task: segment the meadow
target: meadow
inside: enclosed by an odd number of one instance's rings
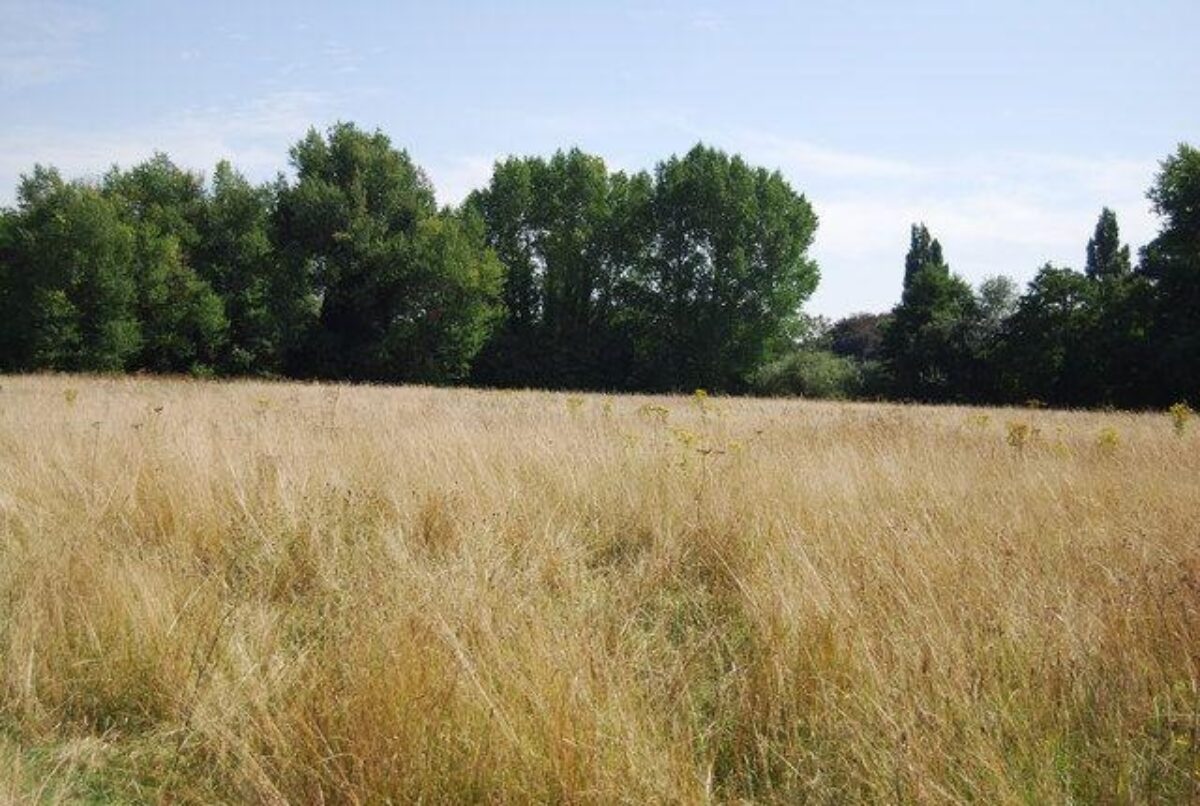
[[[295,803],[1194,802],[1200,798],[1200,426],[1185,413],[1068,412],[682,396],[670,397],[57,376],[0,377],[0,800],[47,802]]]

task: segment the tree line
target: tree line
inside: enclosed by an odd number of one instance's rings
[[[19,184],[16,207],[0,214],[0,361],[5,371],[53,370],[275,375],[352,380],[624,389],[745,388],[749,372],[783,344],[817,282],[817,266],[806,256],[817,222],[810,204],[780,176],[704,145],[660,163],[652,173],[610,172],[600,159],[577,150],[498,163],[490,184],[455,208],[438,208],[428,177],[382,134],[339,123],[323,134],[313,130],[290,150],[294,177],[254,186],[227,163],[218,164],[210,182],[161,155],[127,170],[113,169],[98,182],[66,181],[53,169],[37,167]]]
[[[940,243],[923,224],[914,225],[904,266],[902,300],[887,314],[858,314],[834,323],[811,319],[798,349],[759,370],[760,381],[768,390],[830,396],[859,396],[940,402],[1048,404],[1057,406],[1147,408],[1200,399],[1200,150],[1183,144],[1163,162],[1147,195],[1162,222],[1159,234],[1134,257],[1129,246],[1122,243],[1116,214],[1104,207],[1083,252],[1086,257],[1083,271],[1045,263],[1021,294],[1013,281],[1002,276],[985,279],[976,290],[950,270]]]
[[[617,390],[685,390],[877,397],[946,401],[1042,401],[1055,404],[1144,406],[1197,397],[1200,321],[1200,155],[1187,145],[1165,160],[1149,196],[1164,221],[1161,234],[1133,260],[1110,210],[1101,214],[1083,273],[1046,265],[1020,297],[1013,282],[995,277],[975,290],[950,271],[939,243],[922,224],[913,227],[901,302],[886,315],[861,314],[832,323],[802,314],[820,274],[808,252],[818,225],[813,207],[778,174],[702,144],[640,173],[611,172],[600,158],[572,149],[544,157],[511,157],[496,164],[489,184],[455,207],[438,207],[428,176],[384,135],[345,123],[308,134],[289,151],[294,175],[255,185],[224,161],[208,176],[178,167],[164,154],[124,170],[115,167],[97,181],[66,180],[53,168],[37,166],[19,183],[16,206],[0,211],[0,371],[128,371]]]

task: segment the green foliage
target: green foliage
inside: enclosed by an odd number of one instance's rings
[[[1115,213],[1106,206],[1102,211],[1093,236],[1087,245],[1086,275],[1093,280],[1109,280],[1118,279],[1129,274],[1131,270],[1131,262],[1129,246],[1121,244],[1118,225]]]
[[[971,373],[970,326],[977,313],[975,297],[969,285],[950,271],[943,258],[940,243],[931,237],[924,224],[912,226],[910,249],[905,264],[905,281],[901,302],[894,310],[884,338],[883,350],[894,393],[902,397],[929,400],[955,399],[967,385]]]
[[[1165,219],[1161,232],[1141,253],[1141,270],[1153,285],[1153,321],[1149,338],[1154,359],[1153,402],[1163,404],[1179,399],[1200,401],[1200,302],[1200,150],[1182,143],[1175,153],[1161,163],[1160,171],[1148,195],[1156,212]]]
[[[743,387],[815,288],[819,274],[815,263],[806,255],[817,226],[816,216],[805,197],[795,193],[779,173],[750,167],[741,158],[699,145],[682,158],[674,157],[657,166],[651,211],[653,239],[649,257],[635,271],[638,376],[642,385],[675,388],[739,389]]]
[[[907,288],[913,281],[917,273],[929,266],[946,266],[940,242],[933,238],[925,224],[913,224],[910,231],[910,247],[905,260],[904,287]]]
[[[1089,369],[1086,335],[1091,331],[1094,314],[1094,289],[1086,276],[1075,271],[1046,264],[1038,273],[1020,300],[1016,311],[1007,322],[1002,362],[1005,372],[1003,383],[1011,400],[1031,398],[1059,403],[1072,403],[1072,393]]]
[[[205,205],[203,178],[200,174],[182,169],[174,164],[166,154],[156,153],[152,158],[126,171],[114,167],[105,175],[102,186],[106,195],[119,198],[124,206],[124,212],[128,219],[142,227],[175,238],[183,251],[189,253],[200,241],[198,227]]]
[[[387,336],[384,353],[391,364],[411,368],[408,378],[430,382],[458,381],[466,378],[472,360],[490,335],[503,312],[500,302],[504,267],[494,255],[483,247],[482,223],[472,214],[444,213],[421,221],[413,237],[412,258],[421,273],[410,302],[419,313],[396,321]]]
[[[857,363],[851,359],[825,350],[800,349],[761,367],[753,373],[750,379],[751,389],[758,394],[795,396],[825,399],[843,399],[856,396],[862,388],[862,371]]]
[[[223,302],[207,281],[194,271],[192,253],[202,241],[198,227],[206,207],[202,176],[178,168],[165,155],[159,154],[125,172],[115,168],[104,179],[104,194],[115,203],[136,234],[132,266],[137,292],[136,308],[142,336],[140,351],[134,361],[136,368],[168,373],[184,373],[211,369],[217,364],[228,328]]]
[[[779,175],[702,145],[640,173],[610,172],[601,159],[576,149],[497,162],[490,183],[458,209],[438,209],[430,183],[420,169],[382,134],[339,123],[323,133],[312,130],[290,151],[296,178],[257,187],[223,161],[208,180],[159,154],[128,169],[112,168],[99,183],[66,182],[52,169],[37,167],[22,181],[16,207],[0,211],[0,369],[293,375],[381,381],[474,382],[491,385],[613,389],[746,391],[826,397],[861,395],[975,402],[1041,400],[1053,405],[1143,407],[1200,402],[1200,150],[1183,144],[1163,162],[1148,195],[1164,224],[1133,268],[1113,210],[1103,208],[1087,246],[1085,271],[1045,265],[1020,296],[1011,279],[989,277],[974,291],[948,268],[941,244],[922,223],[912,227],[900,303],[888,314],[858,314],[831,324],[800,309],[817,284],[818,270],[808,254],[818,222],[810,204]]]
[[[21,322],[18,313],[22,303],[29,299],[22,299],[22,285],[21,270],[16,261],[18,214],[13,210],[0,208],[0,370],[13,369],[25,334],[20,331]]]
[[[214,366],[219,356],[227,328],[222,301],[205,281],[185,264],[179,243],[174,237],[161,234],[150,226],[139,231],[135,253],[135,267],[138,296],[137,310],[142,332],[142,344],[137,360],[137,367],[157,372],[172,373],[191,372]]]
[[[80,183],[65,183],[54,169],[37,168],[20,183],[17,210],[5,217],[5,284],[2,315],[5,323],[5,368],[10,370],[47,369],[82,371],[109,371],[125,369],[139,346],[140,336],[134,309],[136,289],[131,269],[136,247],[135,231],[121,219],[119,208],[93,187]]]
[[[198,223],[200,240],[194,255],[194,269],[222,299],[229,325],[226,340],[219,363],[223,370],[235,374],[270,374],[282,371],[286,347],[285,322],[301,317],[308,306],[303,282],[291,284],[283,274],[284,262],[278,259],[272,239],[275,193],[270,186],[253,186],[227,162],[221,161],[216,167],[211,182],[211,190]]]
[[[1001,331],[1005,323],[1017,308],[1019,293],[1016,283],[1010,278],[1002,275],[985,278],[980,285],[976,295],[976,308],[978,315],[978,339],[985,341],[995,338]]]
[[[511,158],[496,164],[490,186],[472,195],[466,205],[484,221],[487,241],[508,270],[504,296],[507,318],[482,356],[473,376],[480,383],[581,388],[613,388],[628,383],[630,346],[619,300],[631,263],[639,249],[636,238],[649,193],[649,176],[610,174],[601,159],[574,149],[545,158]]]
[[[858,313],[833,323],[828,332],[829,349],[837,355],[853,358],[862,362],[878,361],[882,356],[884,334],[890,320],[890,314]]]
[[[282,190],[279,202],[281,247],[291,276],[308,278],[321,306],[293,370],[301,374],[362,380],[443,382],[461,379],[498,313],[501,267],[483,246],[481,227],[468,225],[462,217],[437,211],[431,184],[404,152],[394,149],[385,134],[364,132],[349,124],[337,124],[323,136],[314,129],[291,150],[298,183]]]
[[[797,327],[800,305],[815,287],[818,271],[806,255],[817,222],[810,206],[777,174],[749,167],[740,159],[699,145],[685,156],[661,163],[653,174],[609,174],[600,159],[574,150],[550,158],[513,158],[497,164],[490,187],[473,195],[468,203],[486,222],[488,241],[509,269],[506,291],[507,321],[483,355],[475,376],[480,382],[538,386],[743,389],[751,372],[791,337]]]

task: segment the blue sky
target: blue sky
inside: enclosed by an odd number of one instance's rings
[[[187,167],[208,169],[223,156],[259,180],[286,168],[286,148],[311,127],[346,119],[386,132],[427,170],[443,202],[456,202],[487,179],[495,158],[577,145],[624,169],[639,169],[702,140],[781,171],[814,204],[821,222],[813,252],[822,267],[822,284],[807,309],[831,316],[890,307],[898,297],[909,224],[923,219],[942,241],[951,267],[973,282],[997,272],[1025,281],[1046,259],[1078,267],[1099,209],[1111,205],[1135,248],[1150,238],[1157,226],[1144,195],[1160,160],[1180,141],[1200,142],[1200,2],[1183,2],[740,2],[310,3],[0,0],[0,204],[11,203],[18,177],[36,162],[56,164],[71,176],[100,174],[113,161],[128,165],[159,148]]]

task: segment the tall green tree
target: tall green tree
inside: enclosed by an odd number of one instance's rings
[[[911,226],[910,247],[905,259],[905,279],[900,303],[894,309],[884,337],[883,351],[886,370],[894,393],[902,397],[926,400],[949,400],[963,397],[974,372],[974,352],[972,342],[972,326],[977,314],[977,305],[971,286],[951,272],[943,257],[942,247],[923,223]]]
[[[311,300],[302,282],[287,282],[284,262],[279,260],[272,240],[276,189],[269,185],[254,186],[225,160],[216,166],[197,228],[199,239],[194,255],[196,273],[207,282],[221,299],[229,325],[227,337],[220,359],[220,370],[235,374],[270,374],[282,371],[287,347],[285,323],[311,309]]]
[[[297,183],[282,190],[279,205],[279,238],[284,260],[290,261],[290,274],[306,277],[321,305],[302,358],[291,365],[295,372],[358,380],[443,382],[461,379],[499,316],[503,267],[482,243],[482,227],[460,215],[438,211],[430,182],[405,152],[394,149],[386,136],[343,123],[331,127],[324,136],[314,129],[291,150]]]
[[[979,320],[980,339],[991,340],[1001,331],[1004,323],[1016,310],[1019,297],[1018,287],[1012,279],[1002,274],[985,278],[980,284],[976,296],[976,304]]]
[[[209,285],[192,269],[178,240],[152,226],[137,227],[134,266],[137,291],[137,312],[141,328],[142,342],[136,361],[137,368],[163,373],[208,373],[217,370],[228,325],[222,301]]]
[[[17,193],[18,209],[6,215],[0,242],[4,261],[2,303],[4,368],[11,370],[51,369],[77,371],[114,371],[126,368],[141,344],[136,311],[136,284],[131,268],[136,254],[136,233],[122,218],[119,208],[92,185],[64,182],[56,170],[39,167],[23,179]]]
[[[165,153],[156,152],[152,157],[125,170],[115,166],[105,175],[102,186],[106,194],[120,199],[128,216],[140,226],[152,228],[161,234],[174,238],[185,255],[190,255],[200,241],[199,225],[204,213],[205,201],[203,174],[178,167]]]
[[[21,303],[28,300],[17,299],[20,280],[19,274],[20,270],[16,262],[16,243],[18,216],[15,210],[7,208],[0,208],[0,371],[12,368],[25,335],[20,332],[19,323],[15,318]]]
[[[1121,244],[1118,222],[1115,213],[1105,206],[1101,213],[1093,235],[1087,245],[1086,274],[1089,278],[1097,280],[1114,280],[1127,276],[1131,271],[1130,247]]]
[[[649,177],[609,173],[601,159],[574,149],[549,158],[511,158],[497,164],[489,186],[468,198],[467,207],[478,212],[486,223],[488,242],[508,268],[505,296],[507,319],[482,356],[475,377],[485,383],[566,387],[615,387],[627,380],[629,348],[620,323],[618,300],[632,258],[628,240],[649,195]]]
[[[201,242],[200,227],[206,204],[202,176],[179,168],[165,154],[158,154],[126,171],[114,168],[105,176],[104,193],[115,202],[135,231],[134,268],[137,292],[137,312],[142,334],[141,346],[135,366],[157,372],[210,372],[217,369],[228,326],[222,301],[207,281],[195,271],[195,254]]]
[[[968,372],[966,377],[960,380],[961,387],[956,395],[961,401],[982,402],[993,400],[1002,393],[999,384],[1001,363],[1004,357],[1001,348],[1006,324],[1017,308],[1020,293],[1017,284],[1007,276],[998,275],[985,278],[976,289],[973,314],[968,323],[965,361]]]
[[[1062,405],[1078,405],[1092,402],[1095,391],[1092,384],[1093,372],[1089,339],[1095,323],[1095,287],[1085,275],[1071,269],[1046,264],[1039,271],[1018,303],[1017,309],[1005,324],[1002,393],[1012,403],[1032,399]]]
[[[486,385],[522,386],[551,385],[546,379],[547,371],[542,355],[542,260],[538,254],[539,230],[534,220],[535,197],[534,174],[539,171],[539,160],[514,158],[495,163],[491,180],[487,188],[471,194],[464,206],[477,214],[484,223],[486,242],[506,268],[506,280],[503,292],[504,320],[494,331],[478,358],[473,374],[475,380]]]
[[[1156,212],[1163,220],[1159,234],[1142,252],[1140,270],[1153,285],[1154,321],[1150,338],[1155,356],[1152,399],[1148,402],[1163,404],[1176,400],[1200,401],[1200,149],[1182,143],[1174,153],[1160,164],[1160,170],[1148,194]]]
[[[1148,284],[1145,277],[1132,272],[1129,246],[1122,244],[1116,214],[1106,206],[1101,212],[1092,237],[1087,244],[1085,273],[1093,285],[1091,330],[1086,339],[1091,376],[1079,380],[1085,385],[1073,396],[1094,405],[1144,405],[1149,353],[1148,335],[1152,316]]]
[[[683,157],[674,157],[656,166],[650,212],[652,219],[652,247],[633,272],[638,333],[637,382],[644,387],[683,389],[702,387],[730,390],[744,389],[754,369],[772,357],[769,352],[800,314],[800,307],[816,287],[819,271],[808,253],[818,220],[806,197],[796,193],[779,173],[751,167],[740,158],[699,144]]]
[[[921,223],[912,225],[910,232],[910,246],[905,258],[904,287],[909,285],[917,273],[930,266],[946,266],[941,245],[939,241],[933,237],[925,224]]]

